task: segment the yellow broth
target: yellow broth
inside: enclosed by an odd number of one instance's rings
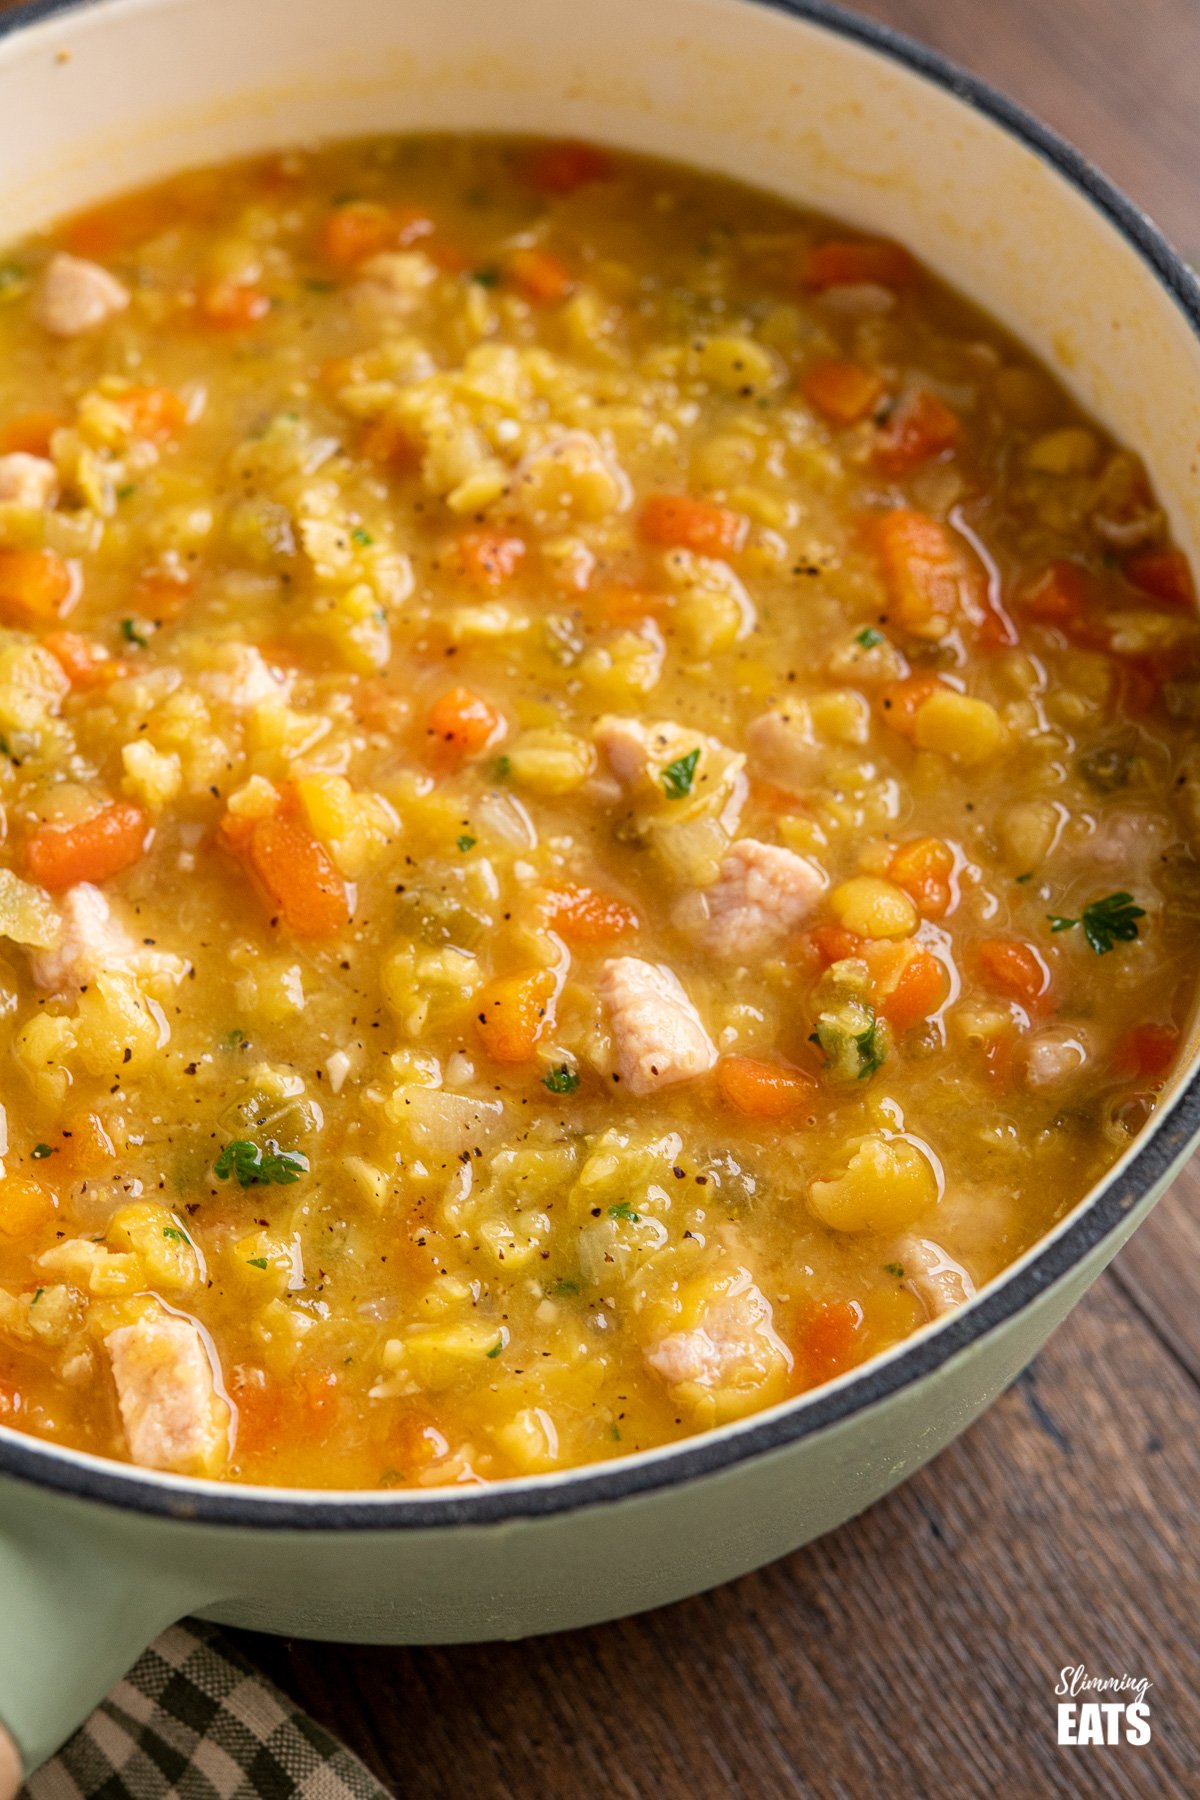
[[[1074,1206],[1153,1113],[1192,999],[1200,679],[1191,579],[1134,454],[1110,442],[1026,353],[905,254],[723,181],[578,145],[405,137],[297,152],[176,178],[15,247],[0,269],[0,925],[7,1151],[0,1191],[0,1421],[110,1457],[243,1481],[368,1488],[484,1482],[629,1454],[775,1403],[862,1362],[970,1297]]]

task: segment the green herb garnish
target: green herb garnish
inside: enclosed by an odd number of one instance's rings
[[[352,542],[361,547],[366,547],[372,545],[374,540],[371,534],[362,527],[356,527],[351,531]]]
[[[137,483],[126,483],[116,489],[115,496],[118,502],[122,502],[133,496],[137,490]]]
[[[1015,881],[1019,884],[1023,884],[1027,883],[1033,879],[1033,871],[1027,871],[1015,877]]]
[[[232,1050],[243,1048],[250,1042],[242,1028],[234,1028],[220,1038],[221,1047]]]
[[[53,1147],[45,1143],[39,1143],[32,1148],[31,1157],[35,1160],[42,1160],[50,1157],[53,1153]]]
[[[491,1349],[486,1354],[489,1359],[494,1359],[500,1355],[504,1347],[504,1341],[502,1336]]]
[[[234,1176],[243,1188],[258,1184],[290,1185],[310,1169],[309,1159],[300,1152],[281,1151],[275,1140],[267,1139],[265,1150],[251,1140],[235,1140],[223,1149],[213,1168],[219,1179],[227,1179]]]
[[[264,1256],[247,1259],[248,1266],[254,1267],[264,1271],[268,1269],[269,1265],[269,1259]]]
[[[502,754],[495,758],[492,766],[495,779],[504,780],[508,778],[511,772],[511,760],[507,754]]]
[[[868,626],[856,633],[855,642],[862,648],[869,649],[885,642],[884,634],[873,627]]]
[[[35,1292],[30,1302],[31,1307],[39,1302],[44,1292],[44,1287],[38,1287]]]
[[[898,1279],[903,1278],[905,1272],[902,1264],[891,1262],[883,1266],[885,1271]]]
[[[664,767],[662,776],[665,793],[668,799],[682,799],[690,793],[700,755],[700,748],[698,747]]]
[[[473,283],[489,289],[497,287],[501,279],[501,271],[495,266],[484,266],[472,271],[470,278]]]
[[[608,1208],[609,1216],[616,1219],[633,1223],[640,1223],[640,1216],[629,1201],[622,1201]]]
[[[548,1072],[543,1078],[543,1083],[551,1093],[566,1094],[575,1091],[580,1085],[580,1076],[564,1064]]]
[[[163,1228],[162,1234],[165,1239],[177,1242],[187,1242],[185,1234],[175,1227],[168,1226]]]
[[[322,278],[307,278],[304,283],[305,288],[309,291],[317,293],[327,293],[335,291],[338,284],[334,281]]]
[[[140,622],[132,618],[123,618],[120,623],[121,634],[125,641],[140,648],[146,648],[149,642],[148,638],[140,627]]]
[[[854,1036],[854,1042],[857,1048],[861,1062],[858,1079],[867,1079],[883,1066],[885,1059],[884,1049],[880,1039],[878,1020],[873,1019],[869,1026]]]
[[[1079,919],[1047,914],[1053,932],[1058,933],[1082,925],[1085,937],[1091,949],[1098,955],[1108,954],[1117,942],[1132,942],[1138,938],[1139,932],[1137,921],[1145,916],[1145,910],[1136,904],[1131,893],[1120,891],[1086,904]]]
[[[477,841],[474,837],[465,834],[459,836],[456,841],[458,850],[464,854],[470,851],[475,845]]]

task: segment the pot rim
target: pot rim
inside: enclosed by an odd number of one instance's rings
[[[1200,1070],[1195,1070],[1170,1107],[1066,1222],[986,1287],[972,1304],[854,1372],[757,1416],[640,1453],[551,1475],[499,1482],[460,1493],[396,1490],[389,1493],[256,1487],[160,1474],[48,1443],[0,1426],[0,1474],[68,1496],[157,1517],[200,1524],[285,1530],[411,1530],[517,1522],[623,1500],[718,1473],[836,1426],[928,1377],[1005,1325],[1118,1230],[1131,1211],[1164,1179],[1200,1130]],[[1057,170],[1124,237],[1200,338],[1200,282],[1151,219],[1074,146],[1020,105],[939,52],[882,23],[847,12],[826,0],[741,0],[768,8],[847,39],[914,72],[1000,126]],[[0,18],[0,42],[49,18],[93,10],[94,0],[28,0]]]

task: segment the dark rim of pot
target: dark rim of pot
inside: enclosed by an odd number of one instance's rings
[[[58,1449],[7,1431],[0,1442],[0,1473],[68,1495],[138,1512],[197,1523],[295,1530],[414,1530],[508,1522],[608,1503],[695,1480],[780,1449],[841,1423],[928,1376],[1003,1325],[1067,1275],[1126,1220],[1133,1207],[1169,1175],[1200,1129],[1200,1078],[1197,1073],[1159,1126],[1153,1126],[1123,1172],[1105,1182],[1066,1227],[1012,1274],[999,1276],[968,1311],[827,1392],[818,1389],[756,1420],[682,1441],[676,1446],[528,1482],[506,1482],[451,1495],[401,1491],[378,1497],[301,1491],[240,1489],[236,1484],[149,1479],[125,1465]],[[749,0],[848,38],[922,76],[1007,130],[1066,178],[1127,239],[1200,337],[1200,283],[1150,220],[1077,150],[1021,107],[933,50],[881,24],[842,11],[822,0]],[[58,14],[90,11],[94,0],[35,0],[0,18],[0,40]]]

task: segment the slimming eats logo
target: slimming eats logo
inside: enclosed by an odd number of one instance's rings
[[[1124,1673],[1118,1676],[1094,1676],[1081,1664],[1062,1668],[1054,1692],[1060,1697],[1057,1709],[1057,1743],[1069,1746],[1128,1744],[1132,1746],[1144,1746],[1150,1741],[1151,1731],[1146,1693],[1153,1684],[1146,1678]]]

